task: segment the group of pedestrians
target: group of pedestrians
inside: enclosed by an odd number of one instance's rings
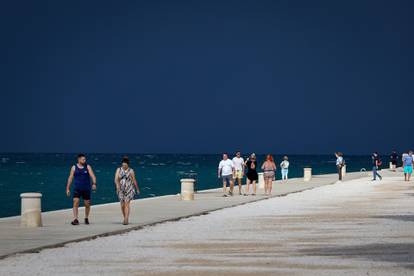
[[[66,193],[68,197],[71,195],[71,186],[73,181],[73,219],[71,223],[73,225],[79,225],[79,215],[78,210],[81,198],[82,198],[85,206],[85,212],[84,223],[89,225],[89,216],[91,204],[91,192],[97,190],[96,177],[91,166],[87,163],[85,154],[79,154],[77,158],[77,163],[71,167],[70,173],[67,182],[66,189]],[[116,169],[114,180],[117,195],[121,205],[121,210],[123,217],[123,224],[128,225],[130,205],[130,202],[134,199],[135,195],[140,193],[134,170],[129,167],[129,161],[128,157],[124,157],[121,162],[121,166]]]
[[[401,158],[404,175],[404,180],[409,182],[413,171],[414,163],[413,151],[411,150],[407,152],[409,153],[403,153]],[[381,180],[382,180],[382,176],[378,173],[378,171],[382,165],[382,161],[380,157],[378,152],[374,152],[371,157],[372,161],[372,167],[373,177],[372,181],[376,181],[377,177]],[[395,169],[396,169],[398,165],[399,156],[395,150],[391,153],[389,160],[394,170]]]
[[[237,151],[233,159],[230,160],[227,153],[223,153],[223,158],[220,162],[218,168],[218,178],[222,180],[224,197],[233,196],[235,182],[237,182],[239,195],[247,196],[250,194],[255,196],[257,191],[257,183],[259,178],[258,171],[258,161],[254,152],[244,161],[240,151]],[[84,224],[89,224],[89,215],[91,207],[91,193],[97,189],[97,184],[96,177],[91,166],[87,163],[85,154],[79,154],[77,158],[77,163],[71,167],[70,173],[67,181],[66,190],[67,197],[71,196],[71,186],[73,182],[73,218],[71,225],[79,225],[79,214],[78,210],[81,198],[84,202],[85,210]],[[123,216],[123,224],[128,225],[129,221],[130,207],[130,203],[136,195],[140,193],[134,170],[129,166],[130,164],[128,157],[124,157],[119,168],[115,171],[114,181],[117,195],[121,205],[121,212]],[[265,188],[265,195],[272,195],[272,183],[276,178],[276,173],[277,167],[272,154],[267,154],[265,160],[260,167],[263,173]],[[414,162],[413,151],[410,150],[408,153],[404,153],[401,158],[404,172],[404,180],[409,182],[413,171]],[[371,157],[372,161],[373,182],[378,178],[382,181],[382,176],[377,172],[383,164],[378,152],[374,152]],[[335,152],[336,162],[339,180],[342,181],[342,170],[345,165],[345,161],[341,152]],[[288,179],[289,164],[288,157],[284,156],[280,164],[282,177],[282,181]],[[398,155],[394,150],[390,156],[390,161],[396,168],[398,165]],[[244,194],[242,190],[242,182],[245,175],[246,177],[246,184]],[[230,187],[227,193],[227,186]]]
[[[250,194],[254,196],[256,195],[258,178],[258,174],[257,169],[258,165],[255,153],[252,153],[246,161],[241,156],[241,152],[237,151],[234,158],[230,160],[227,153],[223,153],[223,158],[220,162],[218,168],[218,178],[222,180],[223,188],[223,197],[233,196],[234,192],[234,182],[237,182],[239,195],[247,196]],[[265,195],[271,195],[272,191],[272,182],[275,180],[277,167],[275,163],[272,155],[268,154],[261,167],[263,174],[265,185]],[[287,180],[288,178],[289,161],[286,155],[280,165],[283,180]],[[246,174],[246,184],[244,194],[242,190],[242,180]],[[227,193],[227,185],[229,189]]]

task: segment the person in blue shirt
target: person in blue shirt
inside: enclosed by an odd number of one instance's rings
[[[403,159],[404,175],[405,181],[410,181],[411,175],[413,171],[413,151],[409,151],[408,155],[404,155]]]
[[[74,218],[71,224],[74,225],[79,225],[78,215],[78,211],[80,200],[82,197],[84,202],[85,208],[85,218],[84,220],[85,224],[89,224],[89,220],[90,206],[91,190],[96,190],[96,177],[93,171],[91,166],[86,163],[86,158],[85,154],[79,154],[77,159],[77,163],[71,167],[70,173],[67,182],[66,189],[66,193],[69,198],[71,194],[70,188],[73,180],[74,184],[73,191],[73,214]]]

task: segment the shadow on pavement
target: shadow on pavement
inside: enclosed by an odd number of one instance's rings
[[[410,222],[414,222],[414,215],[386,215],[382,216],[374,216],[370,218],[382,219],[385,219],[396,220]]]
[[[378,243],[376,244],[372,244],[349,246],[341,246],[323,247],[300,250],[300,253],[310,256],[336,257],[345,258],[355,258],[378,262],[388,262],[395,263],[409,269],[414,270],[414,243]]]

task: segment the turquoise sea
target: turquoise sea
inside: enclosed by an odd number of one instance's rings
[[[161,154],[87,154],[88,162],[94,170],[97,176],[98,191],[91,196],[94,204],[113,202],[117,201],[113,181],[115,171],[123,155],[128,155],[131,161],[131,166],[135,169],[141,192],[140,198],[144,198],[178,193],[180,189],[180,178],[195,177],[197,181],[197,189],[217,188],[221,185],[216,177],[218,163],[221,159],[221,155]],[[66,182],[70,168],[76,161],[76,154],[44,154],[0,153],[0,217],[20,215],[20,193],[27,192],[39,192],[43,193],[42,210],[47,211],[71,207],[71,199],[67,198],[65,194]],[[334,155],[289,155],[290,164],[289,177],[303,177],[303,168],[309,166],[313,168],[313,174],[323,174],[336,172]],[[348,171],[358,171],[362,168],[370,169],[371,165],[370,156],[345,156]],[[278,165],[282,161],[282,156],[274,155]],[[264,156],[258,155],[259,164],[263,161]],[[281,178],[279,169],[276,178]]]

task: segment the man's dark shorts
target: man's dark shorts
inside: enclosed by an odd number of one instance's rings
[[[73,198],[82,198],[84,200],[90,200],[91,196],[91,190],[84,190],[74,189],[73,194]]]

